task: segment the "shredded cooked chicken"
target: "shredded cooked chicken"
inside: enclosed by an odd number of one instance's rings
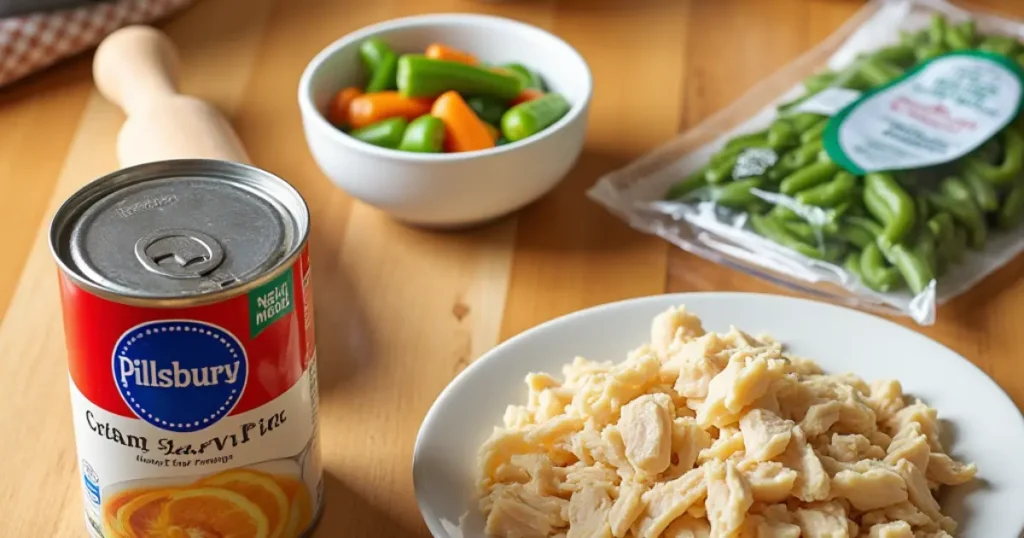
[[[936,502],[937,489],[972,481],[976,465],[960,462],[943,452],[937,411],[918,400],[908,402],[898,380],[867,382],[850,374],[827,375],[812,361],[784,353],[782,346],[765,335],[755,338],[733,327],[726,333],[706,332],[698,318],[681,307],[661,313],[653,322],[650,345],[640,346],[621,363],[593,362],[579,357],[562,369],[563,381],[542,372],[527,376],[527,405],[512,405],[479,453],[479,508],[486,516],[486,533],[499,538],[884,538],[952,537],[957,527]]]

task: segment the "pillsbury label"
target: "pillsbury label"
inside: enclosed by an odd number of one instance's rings
[[[93,538],[121,538],[167,536],[204,536],[226,516],[245,520],[235,536],[293,538],[306,535],[322,502],[322,473],[318,442],[316,356],[308,254],[305,250],[295,262],[270,276],[265,284],[218,301],[180,307],[118,303],[80,288],[64,274],[60,282],[64,305],[71,398],[87,525]],[[211,509],[199,514],[193,508],[198,500]],[[228,504],[216,492],[224,489],[234,499]]]
[[[193,432],[207,428],[227,416],[239,401],[245,388],[249,369],[245,349],[230,332],[209,323],[176,320],[146,323],[126,331],[117,342],[113,356],[113,373],[118,390],[125,402],[137,417],[158,428],[176,432]]]

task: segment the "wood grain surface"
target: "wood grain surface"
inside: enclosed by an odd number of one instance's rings
[[[312,237],[321,377],[321,413],[327,506],[315,537],[427,537],[413,494],[410,459],[417,429],[430,404],[452,377],[496,343],[555,316],[609,301],[665,292],[732,290],[788,293],[782,289],[701,260],[652,237],[639,235],[583,196],[600,175],[621,166],[727,105],[752,85],[821,40],[864,4],[853,0],[533,0],[494,2],[461,0],[207,0],[161,25],[181,49],[184,91],[211,101],[230,118],[255,163],[291,181],[310,203],[314,225]],[[297,81],[308,59],[333,39],[367,24],[411,13],[479,11],[512,17],[551,30],[577,48],[591,65],[596,85],[586,148],[577,166],[554,192],[513,216],[469,233],[433,233],[403,227],[333,187],[316,167],[304,143],[295,97]],[[0,458],[4,469],[0,487],[0,537],[84,537],[56,278],[45,236],[50,216],[63,199],[87,181],[116,168],[115,137],[124,115],[94,91],[88,54],[0,91],[0,301]],[[1024,365],[1017,336],[1024,319],[1024,258],[1019,258],[940,311],[937,325],[923,329],[897,319],[963,354],[995,378],[1020,406],[1024,406]],[[1024,4],[1013,0],[990,0],[976,3],[1024,19]]]

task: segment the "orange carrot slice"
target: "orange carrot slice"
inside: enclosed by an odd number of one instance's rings
[[[435,43],[428,46],[425,51],[425,57],[433,59],[451,61],[472,65],[476,65],[479,63],[476,57],[468,53],[447,46],[439,43]]]
[[[544,96],[544,92],[535,88],[524,88],[518,96],[513,99],[510,103],[513,106],[526,102],[534,100]]]
[[[386,119],[397,117],[403,117],[410,121],[429,112],[432,104],[430,99],[404,97],[396,91],[385,91],[360,95],[352,99],[348,108],[348,120],[351,127],[357,129],[377,122]]]
[[[436,98],[430,113],[444,122],[446,131],[445,152],[462,152],[486,149],[495,147],[495,141],[485,124],[466,103],[457,91],[449,91]]]
[[[327,119],[333,124],[340,127],[348,124],[349,107],[352,100],[363,93],[361,88],[355,87],[346,87],[338,92],[332,99],[329,104],[327,114]]]

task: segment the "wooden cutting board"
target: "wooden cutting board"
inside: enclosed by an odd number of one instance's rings
[[[181,90],[208,100],[229,116],[253,163],[292,181],[309,201],[313,218],[312,254],[321,364],[321,419],[328,509],[315,536],[427,537],[411,490],[411,454],[417,428],[430,403],[454,375],[497,342],[555,316],[607,301],[671,291],[738,290],[785,293],[779,288],[695,258],[657,239],[636,233],[582,196],[598,176],[621,166],[731,102],[752,85],[824,38],[863,4],[846,0],[716,0],[654,0],[626,5],[616,0],[575,0],[486,3],[467,0],[396,0],[389,2],[298,0],[205,0],[164,27],[181,52]],[[580,163],[557,190],[512,218],[469,233],[437,234],[401,227],[331,186],[316,167],[304,144],[295,97],[297,81],[307,59],[338,36],[375,21],[426,11],[481,11],[509,16],[553,30],[579,49],[591,64],[596,86],[586,149]],[[0,458],[5,468],[0,486],[0,536],[80,537],[84,535],[54,266],[45,243],[49,219],[60,202],[85,182],[117,168],[116,139],[125,115],[95,91],[86,57],[0,92],[0,222],[5,238],[0,260]],[[1019,359],[1019,328],[1024,320],[1024,260],[1019,259],[940,311],[938,325],[920,330],[971,359],[1001,383],[1019,405],[1024,404],[1024,362]],[[1013,0],[988,0],[982,4],[1024,18],[1024,7]]]

